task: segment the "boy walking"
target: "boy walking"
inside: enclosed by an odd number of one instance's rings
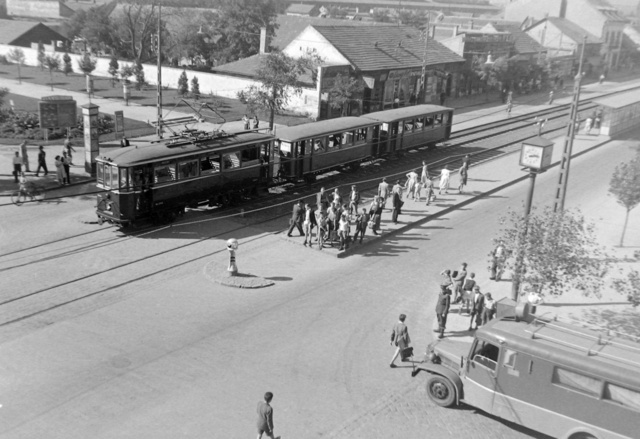
[[[257,424],[258,433],[257,435],[257,439],[261,439],[263,434],[272,439],[276,439],[273,433],[274,428],[273,421],[273,410],[270,404],[273,397],[273,392],[266,392],[264,396],[264,402],[259,402],[257,408],[258,419]]]

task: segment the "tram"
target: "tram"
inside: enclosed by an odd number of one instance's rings
[[[228,134],[222,131],[210,133],[189,131],[168,139],[148,144],[135,144],[99,155],[97,159],[97,186],[107,192],[98,195],[96,211],[100,225],[105,221],[124,226],[146,218],[167,221],[184,212],[186,207],[192,207],[204,202],[223,205],[241,200],[245,196],[282,181],[313,181],[316,175],[345,166],[357,167],[361,162],[416,147],[435,144],[449,138],[454,109],[432,105],[418,105],[367,114],[359,117],[348,117],[304,124],[292,127],[279,128],[274,134],[252,131]]]

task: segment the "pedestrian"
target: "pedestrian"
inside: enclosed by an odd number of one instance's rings
[[[64,171],[63,164],[60,156],[56,156],[55,159],[55,163],[57,179],[60,186],[64,185],[65,184]]]
[[[48,171],[46,163],[46,154],[44,150],[42,145],[39,146],[38,161],[38,167],[36,172],[36,176],[39,176],[39,172],[41,168],[44,170],[44,175],[48,175]]]
[[[420,180],[423,185],[423,188],[426,181],[428,178],[429,180],[428,166],[426,162],[426,161],[423,160],[422,163],[421,178]]]
[[[30,193],[29,192],[27,188],[28,184],[28,181],[25,175],[24,171],[20,173],[19,182],[19,193],[25,197]]]
[[[462,303],[459,310],[459,314],[462,314],[464,308],[468,314],[470,311],[470,301],[472,294],[473,289],[476,285],[475,277],[475,273],[470,273],[465,279],[462,289]]]
[[[317,236],[316,237],[319,249],[321,250],[323,249],[325,240],[328,238],[328,224],[327,215],[324,210],[318,209],[316,217],[316,221],[318,226]]]
[[[397,347],[390,363],[390,367],[393,368],[397,367],[394,363],[396,359],[405,349],[409,347],[410,343],[410,339],[407,326],[405,325],[406,315],[404,314],[400,314],[398,322],[393,326],[391,335],[391,339],[390,344]],[[402,357],[401,360],[405,360]]]
[[[459,172],[459,185],[458,190],[459,188],[459,193],[461,194],[464,187],[467,183],[467,179],[468,175],[467,167],[463,164],[460,169]]]
[[[408,198],[413,197],[414,187],[417,182],[418,182],[419,176],[417,172],[413,170],[406,174],[407,180],[404,188],[407,192],[407,196]]]
[[[273,398],[273,392],[266,392],[264,396],[264,402],[260,401],[258,404],[257,409],[258,418],[257,423],[257,428],[258,432],[257,439],[261,439],[263,434],[266,434],[268,438],[274,439],[273,408],[269,405]]]
[[[599,78],[599,84],[602,84],[603,83],[605,79],[605,75],[603,74],[601,74]]]
[[[28,140],[24,140],[20,145],[20,149],[24,167],[26,172],[31,172],[30,170],[29,163],[27,147]]]
[[[554,91],[550,91],[549,94],[549,98],[548,105],[552,105],[553,104],[554,96]]]
[[[443,106],[444,106],[446,98],[446,94],[443,90],[443,92],[441,92],[439,97],[440,99],[440,105]]]
[[[447,317],[449,310],[451,301],[450,298],[451,293],[449,289],[445,286],[441,286],[441,290],[437,300],[436,311],[438,323],[438,329],[434,331],[439,333],[438,338],[444,338],[444,332],[446,328]]]
[[[602,114],[602,109],[600,108],[595,112],[594,128],[600,130],[601,126]]]
[[[440,273],[441,278],[440,283],[440,287],[444,287],[448,289],[453,285],[453,282],[451,270],[448,269],[444,270]]]
[[[244,130],[249,130],[250,126],[250,121],[247,115],[248,114],[244,114],[242,119],[244,126]]]
[[[64,148],[66,151],[68,157],[68,161],[70,165],[73,165],[72,160],[72,152],[75,152],[75,149],[72,147],[71,136],[67,136],[64,142]]]
[[[399,179],[394,187],[392,198],[392,220],[394,224],[398,224],[398,217],[401,213],[401,209],[403,205],[402,196],[402,190],[400,185],[400,181]],[[395,190],[397,186],[398,190]]]
[[[413,198],[415,202],[417,202],[421,201],[421,190],[423,185],[422,184],[420,181],[417,181],[414,186]]]
[[[313,234],[313,229],[317,224],[315,214],[310,204],[306,204],[305,209],[303,227],[304,232],[305,236],[304,247],[308,244],[311,248],[312,244]]]
[[[327,210],[327,220],[328,238],[330,241],[332,248],[333,244],[337,237],[337,229],[338,217],[336,209],[334,204],[332,202]]]
[[[486,325],[489,321],[493,319],[495,315],[497,304],[496,306],[496,301],[492,298],[491,293],[487,292],[485,295],[484,301],[484,305],[482,317],[482,325]]]
[[[23,161],[18,151],[16,151],[14,156],[13,159],[13,168],[14,182],[17,183],[19,182],[19,177],[22,172],[22,167]]]
[[[257,116],[258,115],[254,115],[253,120],[253,129],[258,129],[259,127],[259,120]]]
[[[70,163],[66,151],[63,151],[63,154],[61,158],[62,163],[64,171],[64,176],[66,179],[66,183],[70,185]]]
[[[339,190],[336,186],[332,195],[332,201],[335,205],[339,205],[341,204],[341,200],[342,198],[339,192]]]
[[[338,230],[338,234],[340,242],[340,246],[339,250],[344,250],[347,248],[347,244],[349,239],[349,232],[350,226],[348,217],[347,212],[342,212],[339,222]]]
[[[585,134],[589,135],[592,128],[592,126],[593,120],[591,116],[588,116],[585,122]]]
[[[290,219],[290,226],[287,233],[287,237],[292,237],[291,233],[295,227],[297,228],[301,236],[305,236],[302,226],[304,212],[304,208],[303,204],[300,199],[293,207],[292,216]]]
[[[349,215],[357,215],[358,211],[358,204],[360,200],[360,195],[355,185],[352,185],[350,194],[349,199],[349,208],[348,206]]]
[[[451,172],[448,168],[446,164],[443,169],[441,171],[440,178],[439,193],[440,195],[444,189],[445,194],[449,193],[448,192],[450,181],[450,176]]]
[[[360,241],[361,244],[366,232],[366,231],[370,218],[366,208],[362,208],[362,212],[356,217],[356,231],[353,239],[355,244],[359,235]]]
[[[378,235],[378,230],[380,229],[382,206],[381,198],[375,195],[369,209],[370,223],[371,228],[374,235]]]
[[[125,147],[130,146],[130,143],[128,139],[124,136],[123,137],[120,142],[121,147]]]
[[[328,207],[329,203],[326,197],[325,192],[325,188],[321,187],[320,191],[316,194],[316,204],[318,209],[325,211]]]
[[[507,92],[506,88],[503,88],[501,91],[501,100],[503,104],[506,102]]]
[[[508,115],[509,116],[510,116],[512,109],[512,103],[513,102],[509,101],[507,102],[506,111]]]
[[[435,200],[436,199],[434,191],[434,184],[432,179],[428,178],[427,178],[424,185],[426,200],[426,206],[430,205],[430,202]]]
[[[467,262],[463,262],[460,269],[458,270],[457,274],[453,279],[454,295],[455,293],[454,303],[459,303],[462,299],[462,289],[465,279],[467,275],[466,266],[467,268]]]
[[[499,242],[495,249],[491,253],[492,258],[490,272],[490,280],[500,281],[503,272],[503,268],[506,257],[506,250],[502,241]]]
[[[482,320],[484,312],[484,303],[485,297],[480,291],[480,287],[476,285],[473,289],[473,294],[470,300],[470,316],[469,331],[475,330],[482,325]],[[472,327],[475,320],[475,328]]]
[[[470,156],[471,155],[467,154],[463,157],[462,161],[462,165],[468,170],[470,165]]]
[[[378,194],[377,194],[380,199],[378,200],[382,203],[381,204],[382,209],[386,208],[386,204],[387,200],[388,199],[390,194],[389,185],[386,181],[386,178],[383,177],[381,182],[378,187]]]

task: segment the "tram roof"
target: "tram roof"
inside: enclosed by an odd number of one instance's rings
[[[564,366],[602,377],[613,379],[623,374],[626,382],[640,389],[640,344],[624,339],[619,336],[613,336],[565,322],[542,318],[533,319],[528,323],[507,317],[495,320],[486,325],[477,334],[479,338],[497,342],[518,351],[546,359],[560,366]]]
[[[640,102],[640,97],[638,94],[637,90],[632,90],[626,92],[593,100],[593,102],[599,105],[610,108],[617,109],[636,104]]]
[[[363,128],[368,126],[375,125],[374,121],[358,117],[349,116],[339,118],[331,119],[288,127],[277,128],[275,136],[281,140],[289,141],[293,141],[326,135],[338,132],[347,131],[353,129]]]
[[[433,113],[440,113],[454,110],[452,108],[428,104],[424,104],[422,105],[416,105],[387,110],[364,114],[362,117],[371,119],[382,122],[392,122]]]
[[[144,144],[134,144],[128,147],[116,149],[99,155],[98,159],[121,166],[131,166],[197,154],[215,151],[222,151],[236,148],[245,144],[249,145],[256,143],[269,141],[274,138],[271,134],[255,132],[245,132],[225,135],[196,141],[181,138],[164,140],[158,143]]]

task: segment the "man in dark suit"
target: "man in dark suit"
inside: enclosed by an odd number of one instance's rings
[[[304,213],[304,208],[303,204],[301,200],[294,204],[292,215],[290,222],[290,226],[287,233],[287,237],[292,237],[291,233],[296,226],[301,236],[304,236],[304,232],[302,228],[302,225]]]
[[[473,289],[473,294],[471,298],[470,311],[470,322],[469,331],[477,329],[482,323],[482,315],[484,308],[484,295],[480,291],[480,287],[476,285]],[[474,329],[473,327],[474,318],[475,320],[476,326]]]
[[[438,322],[439,327],[435,332],[440,332],[438,338],[444,338],[444,332],[446,328],[447,315],[449,311],[451,300],[451,292],[446,286],[442,285],[440,293],[437,300],[436,311]]]

